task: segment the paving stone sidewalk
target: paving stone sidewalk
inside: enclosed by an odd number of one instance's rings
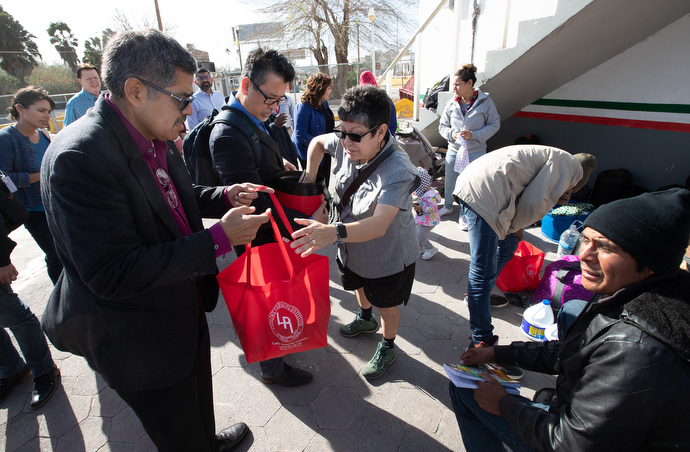
[[[443,362],[456,362],[468,343],[469,327],[467,308],[462,301],[466,290],[469,253],[467,234],[458,229],[456,212],[444,218],[428,237],[440,250],[430,261],[418,260],[416,278],[410,303],[401,309],[401,322],[396,344],[399,358],[380,379],[368,382],[358,373],[374,353],[381,333],[344,339],[338,332],[340,326],[351,321],[358,304],[353,293],[341,289],[334,261],[335,247],[325,250],[331,261],[330,278],[332,312],[328,347],[290,356],[287,362],[314,372],[314,382],[299,388],[286,388],[260,383],[258,363],[247,365],[223,299],[208,317],[211,339],[216,424],[218,430],[242,420],[250,426],[252,433],[238,450],[259,452],[290,451],[378,451],[464,451],[448,393],[448,380],[442,368]],[[74,452],[87,451],[155,451],[154,447],[133,412],[80,357],[50,347],[62,374],[62,386],[50,402],[36,412],[29,407],[31,379],[21,384],[0,406],[0,451],[48,451]],[[21,227],[11,235],[18,245],[11,258],[20,271],[20,278],[12,287],[40,319],[52,287],[40,251],[26,231]],[[502,344],[524,339],[519,330],[522,309],[511,305],[493,310],[494,326]],[[536,390],[553,384],[553,377],[525,372],[522,394],[530,398]],[[547,253],[547,263],[555,259],[556,244],[544,239],[538,229],[529,229],[524,238]],[[232,253],[219,261],[219,267],[226,267],[234,257]]]

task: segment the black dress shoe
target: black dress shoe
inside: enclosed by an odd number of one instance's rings
[[[295,387],[307,384],[313,380],[313,376],[310,372],[289,366],[288,364],[284,364],[284,371],[275,377],[261,377],[261,381],[267,384],[276,384],[288,387]]]
[[[218,452],[229,452],[235,450],[242,442],[250,431],[248,427],[245,423],[241,422],[225,429],[216,434],[217,444],[219,445],[217,449]]]
[[[59,370],[56,366],[52,369],[43,375],[34,378],[34,384],[32,392],[32,398],[30,407],[34,409],[40,408],[42,406],[50,399],[57,389],[60,380],[59,378],[60,374]]]
[[[25,364],[23,368],[17,373],[9,377],[0,379],[0,403],[12,392],[12,390],[31,375],[29,368]]]

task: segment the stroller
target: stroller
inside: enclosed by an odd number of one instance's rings
[[[396,137],[399,147],[407,153],[413,165],[419,167],[425,168],[429,173],[434,187],[438,186],[443,187],[443,180],[445,173],[445,158],[438,154],[424,135],[407,120],[401,125],[396,133]],[[435,183],[437,181],[441,184]]]

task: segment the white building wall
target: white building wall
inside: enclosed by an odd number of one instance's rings
[[[606,62],[550,93],[545,98],[560,99],[601,100],[619,102],[662,103],[677,104],[690,104],[690,84],[688,78],[690,71],[690,51],[687,43],[690,27],[690,14]]]

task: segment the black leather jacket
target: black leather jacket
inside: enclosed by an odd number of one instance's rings
[[[505,396],[500,403],[501,414],[530,446],[539,451],[585,451],[690,450],[690,273],[679,271],[671,275],[650,278],[621,290],[612,296],[590,303],[568,330],[564,342],[528,343],[515,342],[509,346],[495,347],[496,362],[517,365],[529,370],[558,375],[556,391],[548,412],[529,406],[513,396]]]

